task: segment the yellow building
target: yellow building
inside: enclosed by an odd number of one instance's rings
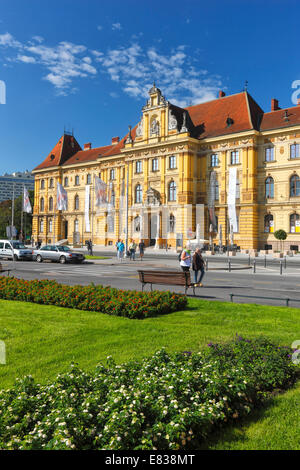
[[[221,92],[216,100],[185,108],[177,107],[166,100],[159,89],[154,84],[149,93],[149,98],[142,110],[141,120],[123,139],[113,138],[109,145],[92,149],[92,144],[85,144],[83,151],[73,135],[65,133],[44,161],[33,170],[35,177],[35,192],[33,226],[33,238],[44,243],[52,243],[65,238],[71,243],[80,244],[90,239],[97,245],[113,245],[119,239],[124,239],[144,240],[146,245],[154,245],[158,248],[182,246],[197,233],[203,238],[212,237],[217,244],[221,235],[223,244],[229,243],[231,222],[229,222],[229,193],[232,189],[232,169],[234,169],[234,201],[230,200],[236,215],[233,237],[234,243],[244,249],[278,248],[273,232],[283,228],[288,234],[284,248],[300,247],[300,214],[298,206],[300,195],[300,105],[282,110],[274,98],[271,103],[271,111],[265,114],[247,91],[228,96]],[[107,184],[108,206],[97,207],[95,196],[95,175]],[[68,209],[63,211],[56,210],[57,182],[63,185],[68,194]]]

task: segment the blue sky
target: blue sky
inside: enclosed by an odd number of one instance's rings
[[[108,144],[114,136],[124,136],[129,128],[139,121],[142,107],[145,103],[148,90],[154,81],[169,101],[184,106],[214,99],[221,88],[228,94],[241,92],[247,79],[249,92],[265,111],[269,111],[271,98],[277,98],[281,107],[292,106],[293,81],[300,80],[299,45],[300,2],[296,1],[222,0],[159,0],[146,1],[126,0],[0,0],[0,79],[6,83],[6,104],[0,104],[0,173],[34,168],[46,157],[65,130],[72,130],[80,145],[90,141],[94,147]]]

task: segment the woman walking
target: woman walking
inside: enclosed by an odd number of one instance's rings
[[[182,269],[182,270],[187,272],[190,270],[191,262],[191,254],[190,250],[185,247],[186,248],[182,251],[180,261],[180,265]]]
[[[145,247],[145,245],[142,239],[139,244],[139,248],[140,258],[142,262],[142,259],[144,255]]]
[[[195,281],[193,285],[201,287],[203,286],[201,282],[205,273],[204,266],[204,262],[203,257],[202,257],[200,248],[197,248],[193,256],[192,261],[192,268],[194,272],[194,277]],[[197,278],[198,280],[198,274],[199,270],[201,272],[200,277],[198,282]]]

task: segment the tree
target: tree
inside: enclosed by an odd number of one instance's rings
[[[11,199],[0,203],[0,238],[7,238],[6,231],[7,226],[11,225],[12,213],[11,214],[12,203]],[[14,224],[19,234],[21,228],[21,217],[23,201],[23,196],[20,196],[14,200]],[[23,213],[23,232],[26,236],[26,238],[31,237],[32,231],[32,214]],[[29,190],[29,196],[32,208],[33,206],[34,194],[34,190]]]
[[[287,236],[287,233],[282,229],[278,229],[280,230],[275,231],[274,235],[276,239],[280,241],[281,249],[282,252],[283,250],[283,241],[286,240]]]

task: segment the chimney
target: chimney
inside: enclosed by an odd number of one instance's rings
[[[113,137],[111,141],[112,145],[117,144],[119,141],[119,137]]]
[[[278,104],[278,100],[273,98],[271,101],[271,111],[275,111],[280,109],[279,105]]]
[[[221,90],[220,89],[218,97],[220,98],[225,96],[225,92]]]
[[[92,146],[92,144],[91,143],[87,143],[85,144],[84,145],[84,150],[90,150]]]

